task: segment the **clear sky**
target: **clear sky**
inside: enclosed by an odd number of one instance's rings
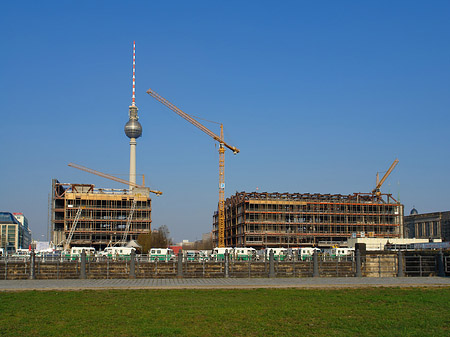
[[[71,183],[92,183],[99,187],[120,188],[124,186],[66,166],[70,161],[127,179],[129,167],[129,140],[123,132],[131,102],[132,42],[136,40],[136,101],[143,130],[137,146],[137,172],[146,175],[146,184],[165,193],[152,199],[153,226],[167,225],[174,240],[197,239],[212,229],[212,217],[218,202],[218,153],[213,140],[145,93],[150,87],[187,113],[224,124],[226,141],[242,150],[236,157],[227,150],[225,163],[226,198],[238,191],[347,194],[372,191],[377,172],[386,171],[397,156],[400,162],[381,190],[400,197],[407,215],[413,205],[421,212],[449,210],[450,172],[449,142],[450,68],[450,1],[200,1],[2,1],[0,5],[0,110],[1,114],[0,211],[22,212],[27,216],[35,239],[42,239],[47,233],[49,196],[52,178]],[[207,127],[218,133],[218,125],[207,123]]]

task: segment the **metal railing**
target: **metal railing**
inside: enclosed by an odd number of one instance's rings
[[[303,257],[295,255],[285,258],[275,257],[270,254],[261,256],[251,255],[240,260],[227,255],[220,261],[208,260],[203,257],[191,259],[175,258],[156,260],[147,255],[109,256],[84,256],[84,261],[81,256],[59,255],[61,256],[0,256],[0,279],[65,279],[84,278],[99,279],[122,278],[168,278],[183,277],[187,278],[254,277],[350,277],[361,276],[365,277],[426,276],[450,276],[450,257],[439,252],[425,254],[405,252],[366,254],[357,258],[353,255],[336,257],[327,255],[318,254],[314,257]]]

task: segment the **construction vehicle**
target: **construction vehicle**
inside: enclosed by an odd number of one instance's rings
[[[190,115],[184,112],[151,89],[148,89],[147,93],[164,105],[211,137],[219,143],[219,196],[218,219],[218,247],[221,248],[225,247],[225,212],[224,208],[225,198],[225,179],[224,175],[225,167],[225,147],[231,150],[235,154],[240,153],[239,149],[225,142],[223,132],[223,124],[220,124],[220,136],[217,135],[195,119]]]
[[[377,195],[375,196],[379,197],[381,196],[381,192],[380,189],[383,184],[398,163],[400,161],[397,159],[396,158],[384,175],[380,181],[379,178],[379,172],[377,172],[376,181],[376,187],[372,190],[372,194]]]

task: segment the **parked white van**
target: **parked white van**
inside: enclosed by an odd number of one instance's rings
[[[274,255],[274,260],[277,261],[282,261],[287,260],[291,257],[288,253],[288,250],[285,248],[266,248],[267,259],[269,259],[269,255],[271,250],[273,251]]]
[[[298,253],[300,259],[303,260],[309,260],[313,258],[314,252],[320,253],[321,250],[318,248],[309,247],[305,247],[303,248],[299,248]]]
[[[130,257],[132,252],[137,250],[133,247],[106,247],[99,255],[104,256],[115,259],[117,258]]]
[[[78,259],[81,255],[83,250],[84,250],[87,258],[88,258],[95,255],[95,248],[91,247],[72,247],[70,253],[70,259],[74,260]]]
[[[327,256],[334,258],[339,258],[343,257],[352,256],[354,252],[354,248],[343,248],[340,247],[336,248],[324,249],[324,255]]]
[[[246,261],[250,260],[255,259],[257,258],[256,251],[254,248],[248,247],[235,247],[232,251],[232,255],[234,260],[241,261]]]
[[[152,248],[149,252],[149,259],[152,261],[168,261],[175,260],[175,255],[172,249],[166,248]]]

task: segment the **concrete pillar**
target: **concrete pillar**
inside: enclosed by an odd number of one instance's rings
[[[398,253],[398,271],[397,276],[400,277],[404,277],[404,273],[403,256],[402,251],[399,250]]]
[[[319,268],[318,253],[316,249],[313,254],[313,277],[318,277],[320,276],[319,272]]]
[[[183,252],[181,248],[178,252],[177,269],[177,276],[178,278],[182,278],[183,276]]]
[[[35,253],[34,249],[32,249],[30,257],[30,279],[33,280],[36,278],[35,271]]]
[[[80,271],[80,279],[86,279],[86,253],[84,249],[83,249],[81,254]]]
[[[269,278],[274,278],[275,276],[274,259],[274,253],[272,249],[271,249],[269,253]]]
[[[442,251],[440,251],[436,256],[437,272],[437,276],[441,277],[445,277],[444,260],[444,256]]]
[[[228,278],[229,276],[229,253],[227,249],[226,249],[224,254],[225,256],[225,278]]]
[[[356,277],[362,277],[361,264],[361,256],[359,248],[357,251],[356,249]]]
[[[136,278],[135,267],[135,262],[136,255],[134,250],[133,250],[130,255],[130,269],[129,278],[134,279]]]

